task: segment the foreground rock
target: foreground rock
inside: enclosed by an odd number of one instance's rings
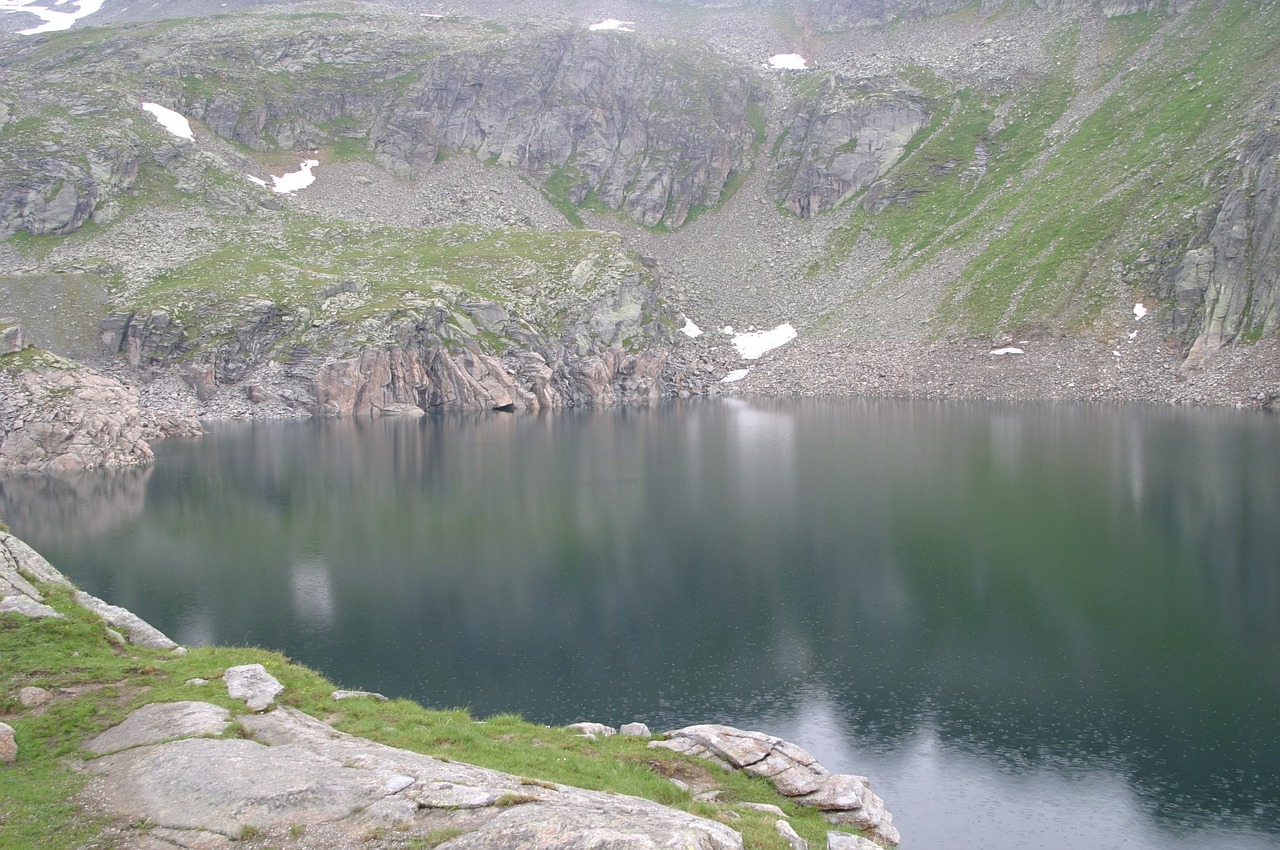
[[[866,777],[830,773],[811,754],[794,744],[760,732],[746,731],[722,725],[695,725],[667,733],[667,740],[651,742],[650,746],[663,748],[714,761],[728,768],[738,769],[769,780],[778,792],[798,803],[823,810],[828,820],[837,825],[853,825],[870,832],[882,842],[897,845],[900,837],[882,800],[870,790]]]
[[[683,847],[698,850],[735,850],[742,847],[741,837],[729,827],[645,800],[529,781],[493,770],[444,761],[340,733],[324,723],[290,708],[236,718],[252,740],[174,736],[216,734],[225,721],[225,710],[204,703],[184,702],[146,706],[87,745],[92,752],[130,748],[89,762],[88,771],[96,776],[86,794],[122,816],[155,824],[149,839],[190,847],[192,841],[253,836],[289,838],[302,830],[328,848],[360,847],[366,838],[391,830],[404,839],[453,836],[437,846],[451,848],[510,847],[606,848]]]

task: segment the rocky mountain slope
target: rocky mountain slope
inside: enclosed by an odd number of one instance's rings
[[[1280,121],[1280,10],[1254,0],[988,3],[801,1],[792,6],[620,3],[609,10],[491,0],[456,10],[429,3],[237,3],[238,13],[205,18],[200,3],[164,3],[142,12],[109,1],[69,32],[3,37],[6,92],[0,101],[0,296],[43,347],[92,360],[141,388],[143,404],[198,415],[289,415],[606,404],[728,389],[965,397],[1108,398],[1269,405],[1280,393],[1276,355],[1280,316],[1275,170]],[[754,362],[730,345],[736,332],[789,322],[800,339]],[[288,193],[271,191],[271,179],[315,160],[315,183]],[[140,105],[153,102],[190,120],[190,138],[165,129]],[[771,70],[768,56],[799,54],[807,70]],[[693,340],[678,332],[689,318],[709,332]],[[719,381],[749,367],[741,383]]]

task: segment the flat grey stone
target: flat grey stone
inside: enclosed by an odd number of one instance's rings
[[[225,671],[223,678],[231,698],[245,701],[249,709],[256,712],[266,709],[284,688],[282,684],[267,672],[262,664],[250,664],[229,668]]]
[[[13,595],[4,597],[0,602],[0,613],[18,613],[33,619],[52,618],[62,619],[64,615],[47,605],[36,601],[25,595]]]
[[[386,779],[370,771],[345,768],[340,763],[296,747],[270,747],[243,739],[186,739],[153,746],[139,747],[97,759],[89,764],[90,771],[110,777],[100,786],[105,800],[119,811],[131,817],[150,818],[156,825],[177,829],[201,829],[236,837],[246,825],[260,828],[302,826],[340,820],[386,796]]]
[[[204,702],[183,701],[146,705],[132,712],[123,722],[92,739],[86,746],[89,751],[101,755],[143,745],[154,744],[171,739],[203,736],[216,736],[222,734],[230,723],[230,713],[227,709]]]

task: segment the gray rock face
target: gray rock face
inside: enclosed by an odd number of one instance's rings
[[[707,759],[769,780],[779,792],[799,803],[821,809],[833,823],[853,825],[872,832],[878,839],[890,844],[898,845],[900,837],[881,799],[871,791],[866,777],[829,773],[811,754],[794,744],[760,732],[746,731],[720,725],[697,725],[666,733],[667,740],[651,742],[650,747],[660,747]]]
[[[88,769],[96,776],[91,791],[127,818],[153,820],[155,836],[168,840],[181,835],[239,836],[250,825],[265,836],[288,837],[289,827],[306,826],[308,835],[324,835],[324,846],[338,850],[359,848],[372,830],[389,829],[406,838],[423,837],[445,826],[461,831],[447,846],[472,848],[515,847],[596,848],[603,850],[677,846],[706,850],[741,850],[741,837],[729,827],[643,800],[559,786],[530,785],[511,775],[459,763],[447,762],[346,735],[293,709],[239,717],[256,740],[190,739],[137,747],[92,761]]]
[[[1201,367],[1217,350],[1245,338],[1274,335],[1280,327],[1280,183],[1276,169],[1280,153],[1280,132],[1274,126],[1275,116],[1280,116],[1280,101],[1272,103],[1267,125],[1252,135],[1230,177],[1226,195],[1203,242],[1192,247],[1173,276],[1172,289],[1175,297],[1174,330],[1199,326],[1199,331],[1184,364],[1184,369]]]
[[[501,51],[479,51],[452,56],[434,65],[381,125],[373,143],[381,162],[409,175],[429,167],[441,149],[472,150],[480,157],[546,178],[558,174],[568,200],[579,204],[589,196],[645,225],[681,226],[694,205],[715,203],[752,140],[745,113],[750,91],[746,79],[726,66],[709,73],[674,64],[671,57],[626,33],[563,34],[505,46]]]
[[[88,221],[100,204],[132,185],[136,179],[141,158],[136,142],[118,136],[89,150],[86,158],[72,157],[69,149],[50,148],[47,140],[20,142],[11,150],[7,150],[0,173],[0,240],[21,230],[36,235],[71,233]]]
[[[234,699],[244,700],[251,711],[261,711],[267,708],[279,693],[284,690],[284,686],[266,671],[262,664],[250,664],[228,668],[223,676],[229,696]]]
[[[65,363],[14,371],[0,367],[0,472],[55,472],[98,467],[125,466],[150,462],[153,454],[143,437],[143,418],[134,393],[116,381],[85,368]]]
[[[199,433],[199,424],[177,422],[142,412],[134,390],[94,370],[32,349],[9,356],[15,360],[0,360],[0,473],[25,472],[65,472],[84,469],[124,467],[149,463],[154,457],[146,438],[177,432]]]
[[[899,160],[912,136],[929,122],[923,107],[908,95],[891,91],[849,90],[832,78],[813,99],[795,101],[783,123],[788,127],[775,168],[774,189],[788,210],[804,218],[824,212],[872,184]]]

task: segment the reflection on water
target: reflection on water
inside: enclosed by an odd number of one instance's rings
[[[161,444],[144,508],[74,539],[61,533],[39,491],[3,489],[14,528],[89,591],[131,608],[181,640],[274,646],[349,686],[548,722],[644,720],[657,729],[710,720],[766,730],[798,741],[834,769],[871,774],[912,848],[970,847],[1280,847],[1280,427],[1267,416],[1171,410],[860,403],[721,403],[614,412],[222,426],[201,441]],[[102,476],[95,488],[109,494],[115,476]]]

